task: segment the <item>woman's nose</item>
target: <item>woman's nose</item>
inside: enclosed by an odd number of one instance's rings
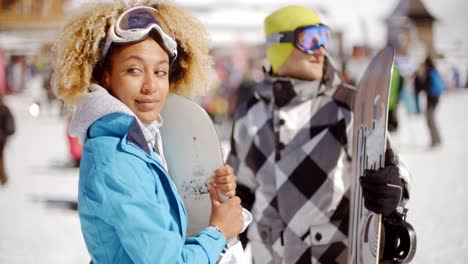
[[[150,94],[156,92],[158,88],[157,85],[156,79],[153,73],[149,74],[146,74],[144,82],[142,88],[142,92],[146,94]]]

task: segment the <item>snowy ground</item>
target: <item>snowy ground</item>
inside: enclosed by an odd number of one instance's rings
[[[400,153],[413,174],[413,188],[411,192],[412,196],[409,205],[409,221],[415,228],[418,238],[418,245],[416,257],[413,263],[468,263],[468,210],[466,203],[468,199],[466,188],[468,184],[467,172],[468,168],[468,120],[464,114],[468,114],[466,106],[468,102],[468,88],[461,92],[448,94],[441,99],[437,114],[437,118],[442,137],[443,145],[437,149],[428,149],[429,136],[425,121],[421,116],[407,116],[405,111],[400,111],[400,117],[402,124],[401,131],[393,138]]]
[[[6,165],[10,180],[9,184],[0,190],[0,263],[89,263],[89,258],[81,234],[78,217],[74,209],[77,193],[78,170],[64,167],[69,158],[67,148],[65,134],[65,120],[57,116],[57,109],[34,118],[27,112],[31,100],[24,96],[7,96],[6,101],[11,107],[17,119],[17,131],[6,150]],[[408,116],[404,108],[400,109],[401,130],[392,136],[394,143],[413,174],[412,199],[410,203],[409,220],[415,228],[418,236],[418,245],[417,254],[413,263],[468,263],[468,229],[465,225],[468,221],[468,194],[465,190],[468,179],[463,177],[468,169],[468,122],[464,114],[468,114],[465,106],[468,102],[468,90],[446,95],[441,102],[437,117],[441,128],[443,139],[443,146],[437,149],[428,149],[429,139],[423,116]]]

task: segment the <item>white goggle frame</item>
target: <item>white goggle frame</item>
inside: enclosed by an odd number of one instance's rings
[[[106,40],[101,56],[103,58],[106,56],[112,43],[129,43],[138,41],[143,39],[147,37],[151,30],[156,30],[161,37],[163,42],[164,46],[169,53],[171,60],[171,64],[177,56],[177,44],[175,40],[163,31],[159,24],[153,23],[152,24],[140,29],[133,29],[125,30],[120,27],[123,18],[128,14],[137,9],[148,9],[152,13],[160,13],[157,9],[145,6],[138,6],[129,9],[120,15],[116,23],[109,28],[107,35]],[[158,20],[155,16],[155,20],[158,21]]]

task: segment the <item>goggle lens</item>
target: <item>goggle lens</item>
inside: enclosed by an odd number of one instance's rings
[[[327,47],[329,36],[329,28],[323,25],[315,26],[301,28],[297,29],[295,33],[296,37],[295,39],[295,43],[298,48],[304,51],[308,52],[316,50],[322,46]]]
[[[136,9],[129,12],[125,14],[120,20],[119,26],[121,30],[132,30],[145,29],[149,27],[154,24],[160,25],[156,18],[156,14],[153,10],[146,8],[139,8],[141,9]]]

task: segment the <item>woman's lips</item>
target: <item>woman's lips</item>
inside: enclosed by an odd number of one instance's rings
[[[159,102],[159,100],[153,99],[137,99],[139,100],[135,100],[137,108],[141,111],[150,111],[154,109]]]

